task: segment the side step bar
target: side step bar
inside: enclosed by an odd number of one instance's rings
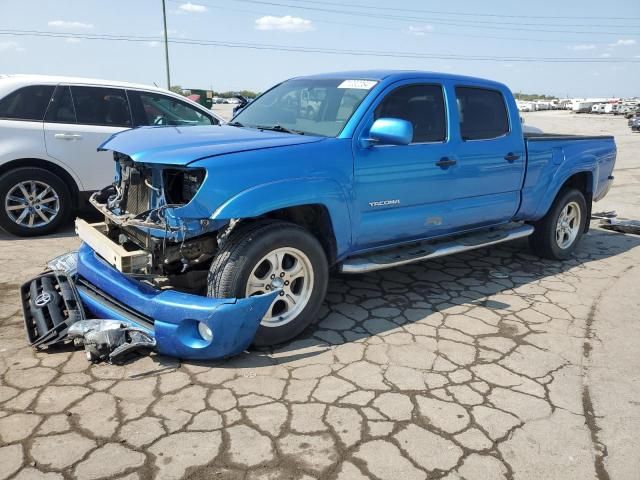
[[[362,273],[394,267],[402,265],[436,258],[484,247],[528,236],[533,233],[534,227],[528,224],[516,223],[510,223],[501,226],[477,232],[451,237],[437,241],[424,241],[401,246],[396,248],[348,258],[342,264],[340,268],[342,273]]]

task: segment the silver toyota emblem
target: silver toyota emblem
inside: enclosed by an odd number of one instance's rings
[[[41,308],[45,306],[51,302],[53,298],[52,295],[47,292],[43,292],[36,297],[35,302],[34,302],[36,306]]]

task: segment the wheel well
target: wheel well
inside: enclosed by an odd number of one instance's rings
[[[72,197],[74,206],[78,207],[80,200],[80,192],[77,184],[73,178],[65,169],[54,163],[40,159],[31,158],[27,159],[19,159],[8,162],[4,164],[0,165],[0,176],[11,170],[24,167],[39,167],[50,171],[63,180],[70,190]]]
[[[321,244],[324,250],[330,265],[335,262],[337,254],[337,249],[334,231],[329,213],[324,205],[316,204],[311,204],[285,208],[273,211],[266,214],[261,218],[269,218],[285,220],[303,227],[315,236]]]
[[[592,185],[593,185],[591,172],[580,172],[570,177],[565,181],[560,190],[561,191],[567,188],[573,188],[578,190],[583,193],[586,203],[587,213],[586,211],[587,219],[584,230],[585,234],[589,230],[591,213],[592,211],[592,197],[593,199]]]
[[[592,193],[592,176],[591,172],[580,172],[568,178],[563,184],[562,189],[567,188],[573,188],[577,189],[582,192],[585,198]]]

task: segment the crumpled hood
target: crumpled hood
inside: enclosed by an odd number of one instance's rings
[[[278,132],[236,127],[223,125],[224,126],[144,127],[123,131],[112,136],[100,146],[98,150],[111,150],[127,155],[137,162],[171,165],[186,165],[199,159],[236,152],[301,144],[321,141],[325,137],[307,136]]]

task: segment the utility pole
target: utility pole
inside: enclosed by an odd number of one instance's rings
[[[162,0],[163,23],[164,27],[164,37],[165,57],[166,71],[167,85],[167,89],[170,89],[171,85],[170,76],[169,55],[168,44],[168,37],[167,26],[166,9],[165,0]]]

